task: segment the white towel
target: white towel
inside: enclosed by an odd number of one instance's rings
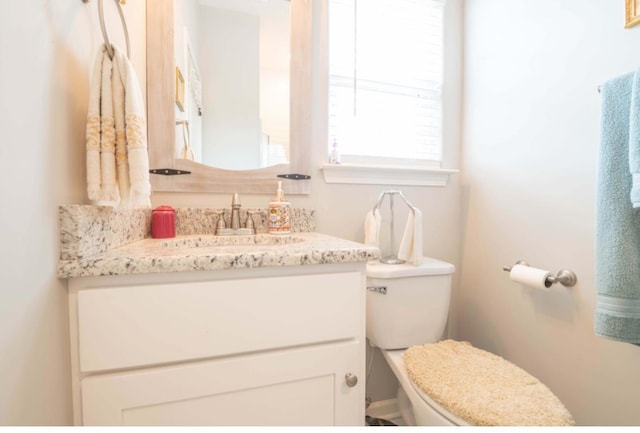
[[[379,247],[379,239],[381,223],[381,215],[378,209],[374,211],[370,211],[366,214],[364,224],[365,244],[377,247]]]
[[[105,201],[109,204],[117,205],[120,201],[116,177],[115,148],[116,136],[114,118],[114,106],[111,77],[113,68],[113,64],[108,55],[105,55],[102,63],[100,113],[100,121],[101,125],[100,136],[100,164],[101,186],[101,200]]]
[[[146,120],[143,96],[133,66],[119,48],[113,45],[114,57],[110,59],[104,45],[100,48],[93,71],[90,93],[86,135],[87,169],[87,184],[89,200],[120,207],[151,207],[150,198],[149,164],[147,148]]]
[[[86,125],[86,156],[87,186],[88,198],[92,201],[99,201],[102,197],[100,159],[100,115],[101,109],[100,104],[101,98],[102,76],[102,65],[104,57],[104,46],[102,46],[94,62],[91,79],[89,95],[89,102]]]
[[[421,263],[423,254],[422,247],[422,215],[420,210],[416,209],[414,212],[409,211],[409,213],[398,253],[398,258],[414,265],[418,265]]]
[[[119,62],[113,62],[112,79],[112,87],[114,106],[115,140],[115,158],[119,193],[122,201],[121,204],[124,207],[130,207],[131,203],[130,191],[129,168],[127,153],[126,126],[125,121],[125,90],[120,77]]]

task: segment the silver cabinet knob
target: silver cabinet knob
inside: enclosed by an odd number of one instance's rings
[[[348,374],[345,374],[345,381],[348,387],[353,387],[357,385],[358,379],[356,375],[350,373],[346,373]]]

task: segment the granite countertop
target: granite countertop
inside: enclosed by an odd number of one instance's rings
[[[143,239],[98,253],[80,257],[60,260],[58,266],[58,277],[62,278],[166,272],[177,272],[305,265],[363,262],[379,258],[380,251],[374,247],[315,232],[297,232],[290,235],[273,235],[263,234],[244,236],[183,235],[168,239]]]
[[[380,252],[377,248],[315,232],[314,209],[292,208],[292,232],[288,235],[268,235],[268,214],[266,209],[242,209],[240,213],[243,222],[251,210],[257,235],[213,236],[217,221],[211,214],[219,214],[229,222],[230,209],[188,208],[176,208],[176,237],[167,239],[150,239],[150,209],[117,209],[105,206],[83,205],[62,205],[59,210],[60,230],[60,253],[57,272],[59,278],[66,278],[113,275],[236,269],[360,262],[378,259]]]

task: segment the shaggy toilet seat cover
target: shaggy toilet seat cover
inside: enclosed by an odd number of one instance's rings
[[[482,426],[530,426],[575,425],[572,416],[556,396],[541,382],[520,368],[500,357],[489,352],[473,347],[470,343],[446,340],[437,343],[411,347],[404,352],[404,362],[410,378],[436,402],[457,416],[472,424]]]

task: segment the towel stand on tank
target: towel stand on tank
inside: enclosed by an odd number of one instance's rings
[[[114,51],[110,42],[105,23],[103,4],[103,0],[98,0],[98,15],[105,46],[111,60],[114,56]],[[126,43],[127,57],[131,58],[130,42],[129,37],[128,30],[125,19],[121,4],[125,4],[125,0],[114,0],[118,10],[120,17],[122,25]],[[84,3],[88,3],[90,0],[80,0]]]
[[[389,190],[387,191],[383,191],[379,196],[373,208],[374,214],[381,206],[385,196],[389,195],[390,213],[390,247],[391,255],[383,258],[379,261],[386,264],[400,264],[405,263],[405,261],[397,257],[397,253],[395,253],[394,233],[394,196],[397,195],[404,201],[414,215],[415,217],[416,209],[408,200],[400,190]]]

